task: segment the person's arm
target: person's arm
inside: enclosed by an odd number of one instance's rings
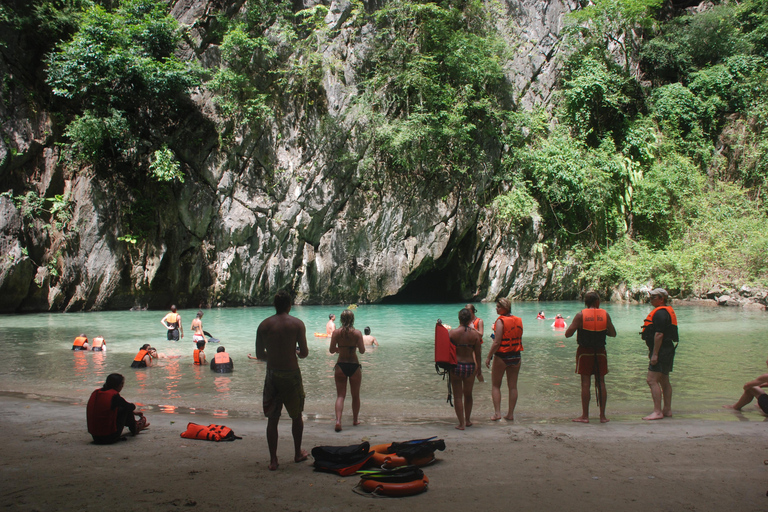
[[[372,337],[372,345],[379,346],[379,345],[376,338],[374,337]]]
[[[166,329],[170,330],[171,328],[171,326],[169,326],[166,320],[167,319],[167,315],[163,317],[160,322]]]
[[[655,313],[652,320],[655,333],[654,334],[654,342],[650,362],[653,365],[657,364],[658,360],[658,355],[664,339],[664,331],[666,330],[667,326],[671,324],[671,318],[666,310],[662,309]]]
[[[477,330],[481,337],[484,335],[484,323],[482,319],[477,319],[479,320],[478,324],[478,328]]]
[[[365,353],[365,345],[362,333],[358,330],[356,330],[357,342],[357,347],[359,351],[360,355],[361,354]]]
[[[607,313],[606,312],[607,322],[607,327],[606,332],[607,336],[614,337],[617,335],[616,331],[609,314]]]
[[[263,323],[258,326],[255,345],[256,357],[259,360],[266,361],[267,359],[266,344],[264,339],[264,335],[262,327]]]
[[[199,354],[200,364],[202,365],[207,363],[207,359],[205,354],[202,350]]]
[[[309,352],[308,349],[306,337],[306,329],[304,324],[299,319],[300,326],[300,330],[298,342],[299,351],[298,352],[298,357],[302,359],[307,357]]]
[[[152,366],[152,357],[147,353],[143,358],[143,360],[148,368]]]
[[[746,383],[743,387],[746,390],[756,387],[768,387],[768,373],[762,375],[751,381]]]
[[[134,411],[136,408],[135,404],[126,401],[120,394],[113,395],[113,397],[110,405],[111,409],[126,408],[130,411]]]
[[[483,381],[480,361],[482,361],[481,346],[481,335],[476,342],[473,347],[474,351],[475,361],[477,362],[475,374],[481,382]]]
[[[654,365],[658,363],[658,356],[663,340],[663,332],[656,332],[654,335],[654,342],[653,346],[652,353],[650,360],[651,365]]]
[[[182,319],[181,319],[180,315],[177,314],[177,321],[179,325],[180,333],[182,339],[184,336]]]
[[[582,313],[580,312],[575,315],[573,320],[571,324],[567,329],[564,334],[566,338],[570,338],[578,329],[582,327]],[[610,326],[610,320],[608,320],[609,324]],[[615,333],[612,335],[615,336]]]
[[[329,346],[329,350],[330,354],[333,354],[338,353],[337,334],[339,333],[333,333],[331,336],[330,344]]]
[[[502,321],[499,318],[494,325],[494,332],[495,338],[486,358],[485,363],[486,367],[490,367],[490,363],[491,359],[500,346],[503,335],[503,330],[504,326]]]

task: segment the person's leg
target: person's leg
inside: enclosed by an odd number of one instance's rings
[[[463,380],[463,389],[465,426],[472,426],[471,418],[471,414],[473,407],[473,388],[475,380],[475,376],[473,375]]]
[[[663,402],[662,413],[664,417],[671,417],[672,415],[671,409],[672,397],[672,387],[669,378],[669,374],[662,374],[659,382],[661,387]]]
[[[457,376],[451,370],[450,379],[452,388],[454,404],[454,408],[459,424],[455,428],[459,430],[464,430],[466,425],[465,422],[463,395],[463,379]]]
[[[573,422],[589,423],[589,406],[591,398],[591,392],[590,388],[591,384],[591,375],[584,375],[580,375],[581,381],[581,395],[582,415],[579,417],[572,420]]]
[[[734,405],[727,405],[723,407],[736,410],[741,410],[745,406],[750,403],[751,403],[755,396],[751,390],[751,388],[745,388],[744,392]]]
[[[347,388],[347,378],[339,366],[336,366],[334,376],[337,392],[337,398],[335,404],[335,414],[336,418],[335,431],[338,432],[342,430],[341,424],[341,420]]]
[[[494,413],[491,419],[496,421],[501,419],[500,407],[501,405],[501,392],[500,388],[503,376],[504,376],[506,365],[499,357],[494,356],[492,363],[492,400],[494,408]]]
[[[269,469],[273,471],[278,468],[277,448],[278,444],[278,432],[279,414],[268,417],[268,420],[266,432],[267,439],[270,456],[270,460]]]
[[[662,410],[662,395],[661,378],[663,374],[660,372],[655,372],[648,370],[647,377],[646,381],[651,391],[654,409],[652,413],[642,419],[646,420],[658,420],[664,417]]]
[[[294,462],[300,462],[306,460],[308,457],[308,453],[304,450],[302,450],[301,446],[303,435],[303,417],[301,413],[297,417],[292,419],[292,437],[293,435],[295,453]]]
[[[509,402],[508,413],[505,417],[505,419],[512,421],[514,420],[514,411],[518,397],[518,391],[517,387],[518,377],[521,365],[519,361],[517,364],[506,368],[507,381],[509,392]]]
[[[610,421],[606,416],[605,412],[606,410],[607,395],[607,391],[605,383],[605,375],[596,376],[596,389],[598,389],[600,394],[600,402],[599,406],[600,410],[600,423],[606,423]]]
[[[353,426],[359,425],[359,413],[361,405],[360,393],[362,378],[362,373],[361,368],[358,368],[354,374],[349,379],[350,387],[352,398]]]

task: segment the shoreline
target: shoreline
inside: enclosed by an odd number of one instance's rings
[[[367,441],[374,444],[435,436],[445,440],[447,450],[435,453],[439,461],[423,469],[430,479],[429,491],[415,497],[377,500],[376,509],[399,510],[405,504],[427,510],[521,507],[525,510],[647,510],[649,506],[659,510],[765,510],[768,449],[765,445],[765,418],[750,410],[738,422],[672,418],[647,423],[641,420],[583,424],[567,422],[545,423],[480,421],[463,432],[453,429],[455,421],[432,421],[422,424],[387,424],[347,426],[339,433],[332,432],[332,422],[306,421],[303,446],[308,451],[319,445],[349,445]],[[117,445],[93,446],[85,427],[84,406],[0,394],[1,424],[9,434],[0,442],[4,483],[1,504],[12,510],[159,510],[178,510],[179,506],[244,510],[325,510],[374,505],[352,490],[359,479],[312,471],[311,461],[293,464],[289,420],[285,414],[280,422],[279,469],[275,473],[267,470],[269,460],[265,437],[266,419],[230,417],[221,419],[201,414],[149,414],[150,429]],[[225,444],[179,438],[189,421],[205,424],[224,423],[244,439]]]

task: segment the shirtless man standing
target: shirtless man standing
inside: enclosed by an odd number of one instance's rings
[[[196,343],[201,342],[199,341],[207,342],[204,334],[202,322],[203,313],[202,310],[199,310],[196,315],[191,324],[191,328],[193,332],[193,342]]]
[[[306,358],[308,354],[305,325],[302,321],[289,315],[292,299],[287,291],[281,290],[275,295],[274,302],[276,314],[262,321],[257,330],[256,345],[257,359],[267,362],[267,370],[263,392],[263,409],[268,421],[266,433],[270,455],[269,470],[276,470],[278,466],[277,450],[278,440],[278,422],[284,405],[292,421],[292,433],[295,451],[294,462],[306,461],[309,453],[301,448],[303,432],[303,420],[302,415],[305,397],[300,369],[297,358]]]
[[[334,314],[329,314],[329,320],[326,325],[326,335],[331,336],[336,328],[335,324],[335,320],[336,318]]]

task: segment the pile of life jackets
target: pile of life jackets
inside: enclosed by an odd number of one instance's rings
[[[187,427],[187,430],[180,434],[181,438],[215,441],[232,441],[243,438],[236,436],[231,428],[221,425],[212,424],[205,426],[190,422]]]

